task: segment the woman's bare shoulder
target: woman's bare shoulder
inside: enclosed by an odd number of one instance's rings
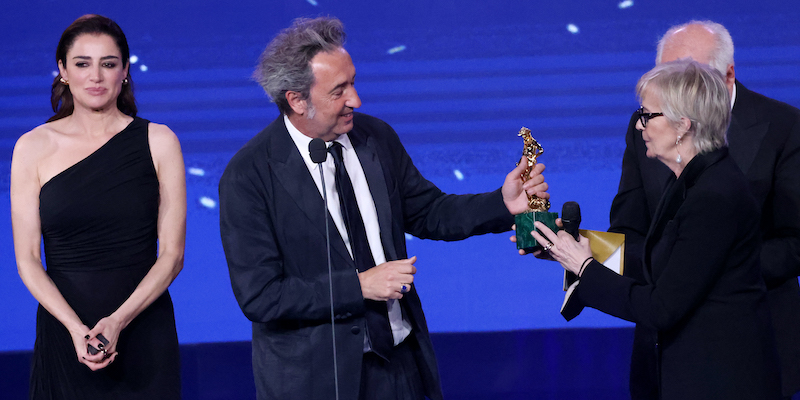
[[[43,124],[36,127],[20,136],[15,145],[14,154],[14,158],[23,157],[30,160],[31,158],[38,159],[37,155],[41,156],[52,150],[56,137],[61,134],[58,125],[56,121]]]
[[[150,122],[148,128],[149,140],[151,144],[151,151],[154,147],[158,149],[165,148],[169,149],[173,151],[176,150],[180,151],[180,145],[177,136],[168,126],[161,124]]]
[[[167,125],[151,122],[150,122],[148,126],[148,131],[151,138],[158,140],[169,140],[176,139],[176,135]]]

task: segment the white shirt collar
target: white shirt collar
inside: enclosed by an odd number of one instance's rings
[[[734,107],[736,98],[737,91],[735,83],[731,94],[731,111]]]
[[[316,165],[312,160],[308,148],[312,138],[302,133],[294,126],[286,115],[283,115],[285,125],[291,137],[298,149],[309,170],[312,170]],[[345,150],[352,150],[353,146],[347,134],[345,134],[338,137],[335,141],[341,143]],[[332,144],[329,142],[325,144],[329,147]]]

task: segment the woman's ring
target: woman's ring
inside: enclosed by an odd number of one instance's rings
[[[543,250],[548,251],[554,246],[552,242],[549,242],[549,243],[544,246],[543,245]]]

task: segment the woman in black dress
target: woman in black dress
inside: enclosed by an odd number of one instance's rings
[[[581,277],[576,293],[581,303],[604,312],[646,326],[656,333],[654,352],[659,379],[659,398],[663,400],[710,399],[730,400],[780,399],[780,377],[760,266],[759,209],[749,190],[747,181],[727,152],[726,133],[730,119],[730,96],[720,73],[710,67],[693,61],[681,60],[658,65],[639,80],[637,91],[641,104],[637,126],[646,144],[648,157],[659,159],[675,173],[661,198],[645,241],[643,265],[647,284],[643,285],[627,277],[618,275],[592,259],[588,239],[580,236],[578,242],[565,232],[554,233],[539,223],[533,235],[561,266]]]
[[[176,135],[168,127],[137,118],[129,66],[129,48],[122,30],[110,19],[96,15],[82,16],[64,31],[56,52],[59,74],[54,80],[51,99],[55,115],[44,124],[21,136],[15,147],[11,169],[11,202],[14,243],[19,275],[39,304],[30,387],[31,399],[175,399],[180,398],[178,344],[172,304],[167,289],[182,268],[185,236],[186,201],[183,159]],[[44,243],[45,263],[41,260],[40,247]]]

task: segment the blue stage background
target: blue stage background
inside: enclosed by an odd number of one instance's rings
[[[555,212],[567,201],[579,201],[583,212],[583,227],[601,230],[608,228],[608,211],[618,184],[625,129],[632,111],[638,106],[633,90],[637,78],[653,66],[657,38],[671,25],[694,19],[711,19],[728,26],[734,39],[737,77],[751,89],[800,107],[800,8],[783,1],[606,1],[572,0],[554,2],[494,1],[327,1],[323,0],[166,2],[143,0],[134,3],[97,1],[62,2],[33,0],[1,6],[0,24],[0,178],[0,356],[26,354],[34,344],[36,303],[16,274],[8,208],[8,176],[12,150],[17,137],[49,118],[49,91],[56,68],[53,54],[63,28],[83,13],[101,13],[117,21],[125,31],[136,62],[131,68],[141,117],[170,126],[180,138],[186,161],[189,210],[185,269],[171,287],[180,339],[182,345],[248,341],[251,332],[233,297],[219,237],[217,183],[226,163],[238,148],[279,114],[250,76],[258,55],[274,34],[299,16],[335,15],[344,21],[348,34],[347,45],[357,69],[357,88],[363,102],[361,111],[384,119],[395,128],[421,172],[441,188],[450,193],[484,192],[498,188],[519,157],[522,145],[516,134],[521,126],[529,127],[546,150],[542,158]],[[409,238],[409,253],[418,256],[416,284],[441,356],[448,353],[447,343],[462,337],[465,344],[496,332],[529,331],[510,338],[574,338],[587,331],[595,341],[612,331],[620,344],[629,342],[629,323],[589,310],[568,324],[560,317],[562,269],[556,264],[517,255],[508,234],[479,237],[451,244]],[[625,345],[621,352],[609,358],[588,354],[596,366],[613,363],[609,368],[622,374],[611,386],[627,386]],[[450,359],[441,361],[445,383],[453,383],[452,393],[469,380],[449,375],[446,365],[462,365]],[[547,359],[518,359],[510,365],[551,365]],[[559,398],[555,379],[545,398]],[[557,332],[580,327],[574,334]]]

